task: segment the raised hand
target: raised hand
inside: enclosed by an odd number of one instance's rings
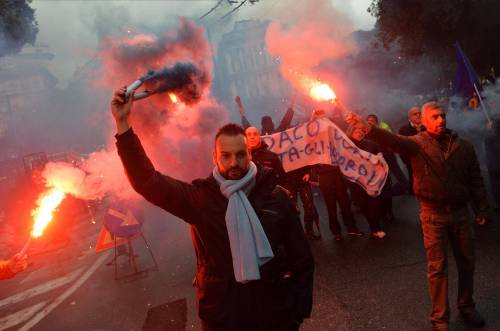
[[[126,87],[122,87],[114,92],[112,101],[111,102],[111,110],[117,126],[118,134],[122,134],[130,128],[129,118],[133,102],[133,91],[127,98],[125,95]]]
[[[238,109],[240,114],[242,117],[245,116],[245,110],[242,103],[240,96],[236,96],[235,99],[236,104],[238,105]]]
[[[10,258],[8,262],[8,266],[12,273],[16,274],[23,271],[27,268],[28,263],[27,262],[27,255],[22,256],[22,255],[18,253],[11,258]]]

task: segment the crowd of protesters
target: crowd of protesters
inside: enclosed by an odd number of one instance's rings
[[[337,205],[340,210],[341,220],[345,227],[346,235],[354,238],[364,236],[363,232],[359,230],[353,209],[358,209],[366,220],[372,237],[378,239],[384,239],[388,234],[382,229],[383,224],[395,222],[392,203],[394,196],[405,194],[412,194],[412,178],[411,164],[405,157],[401,156],[402,162],[406,167],[406,174],[401,168],[398,156],[388,149],[366,138],[363,131],[347,124],[341,116],[333,116],[340,112],[334,112],[330,118],[339,128],[343,130],[358,147],[373,154],[382,153],[389,167],[390,173],[381,194],[376,197],[371,197],[360,186],[345,179],[338,166],[326,165],[319,165],[309,166],[288,172],[284,171],[278,156],[270,151],[259,135],[271,134],[289,129],[294,115],[293,104],[288,107],[277,129],[270,116],[263,116],[261,120],[261,130],[251,124],[246,115],[245,109],[239,96],[235,98],[241,118],[242,125],[246,130],[247,137],[252,153],[252,160],[259,165],[273,168],[276,175],[280,177],[280,184],[289,191],[293,201],[297,204],[299,196],[302,204],[304,229],[308,239],[320,239],[321,235],[319,223],[319,215],[315,206],[310,183],[311,178],[315,178],[319,185],[328,213],[328,224],[335,241],[342,241],[344,237],[337,212]],[[399,130],[400,134],[407,136],[414,135],[425,129],[421,124],[420,109],[413,106],[408,112],[408,123]],[[390,125],[384,121],[380,121],[376,114],[369,114],[366,118],[367,122],[382,129],[392,132]],[[325,115],[325,111],[317,110],[312,116]]]
[[[450,311],[448,300],[448,242],[452,246],[458,273],[458,308],[464,320],[476,326],[482,326],[486,323],[475,307],[473,296],[474,266],[475,262],[471,216],[467,205],[472,205],[476,224],[484,225],[489,218],[489,205],[478,161],[472,144],[447,128],[445,111],[440,104],[433,102],[409,109],[407,123],[394,134],[392,128],[376,114],[370,114],[364,118],[354,112],[342,117],[338,111],[328,116],[324,110],[314,110],[311,119],[327,117],[343,131],[359,149],[383,156],[387,163],[389,174],[381,191],[376,197],[370,195],[359,185],[347,180],[337,165],[312,165],[286,172],[278,155],[270,151],[261,136],[290,129],[294,113],[292,103],[277,128],[269,115],[262,117],[260,130],[249,122],[240,98],[236,98],[243,126],[231,123],[222,126],[215,137],[213,157],[215,166],[210,177],[187,183],[157,172],[147,156],[131,126],[130,114],[134,97],[125,97],[125,87],[115,91],[111,106],[117,129],[117,150],[133,188],[147,200],[182,219],[190,225],[197,259],[197,272],[194,283],[197,288],[197,304],[203,330],[270,330],[297,331],[312,311],[314,260],[307,240],[321,240],[320,216],[315,206],[311,180],[317,181],[328,212],[328,225],[335,241],[343,241],[342,222],[347,236],[358,238],[366,235],[358,227],[358,215],[367,220],[369,236],[375,240],[388,240],[383,226],[396,221],[393,212],[393,197],[402,194],[415,195],[419,202],[421,223],[427,257],[427,274],[432,306],[431,319],[433,330],[448,330]],[[7,279],[26,269],[28,257],[18,254],[6,261],[0,261],[0,279]],[[500,181],[497,158],[487,159],[491,180]],[[485,141],[486,149],[497,150],[500,135],[492,133]],[[491,123],[492,132],[500,133],[500,120]],[[302,205],[303,217],[300,221],[299,197]],[[495,202],[499,206],[498,192],[494,190]],[[341,223],[337,211],[337,204],[340,209]]]
[[[392,202],[394,196],[403,194],[416,195],[420,206],[420,216],[427,256],[428,280],[432,306],[431,321],[433,330],[448,330],[450,315],[448,299],[448,242],[452,246],[458,272],[458,309],[464,320],[475,326],[483,326],[485,321],[475,308],[473,297],[474,259],[472,221],[468,205],[472,206],[478,225],[484,225],[489,217],[489,206],[478,160],[473,145],[446,127],[446,114],[443,107],[437,102],[427,102],[421,108],[416,106],[408,110],[408,122],[399,129],[397,134],[393,134],[390,125],[383,121],[375,114],[368,115],[365,119],[354,113],[347,115],[345,119],[335,115],[330,118],[361,149],[374,154],[382,154],[388,165],[390,173],[381,193],[375,197],[370,196],[361,186],[345,179],[338,166],[328,165],[307,166],[285,174],[276,154],[269,151],[266,158],[275,160],[270,166],[276,165],[275,173],[280,173],[281,184],[288,189],[295,204],[300,195],[304,212],[304,229],[308,239],[320,239],[322,235],[313,233],[313,223],[320,223],[309,183],[311,172],[319,176],[320,187],[328,212],[328,222],[335,241],[342,241],[343,237],[337,213],[337,203],[339,204],[343,223],[349,236],[360,237],[364,235],[359,229],[353,208],[358,208],[361,214],[367,221],[372,238],[383,239],[387,236],[382,225],[395,221]],[[498,151],[499,134],[493,134],[500,131],[500,120],[495,120],[490,124],[492,133],[485,140],[485,148]],[[488,163],[491,180],[499,181],[497,156],[489,154]],[[266,115],[262,120],[262,135],[276,132],[271,119]],[[247,134],[259,130],[249,125],[241,101],[237,98],[243,126],[247,127]],[[288,129],[293,115],[293,108],[289,107],[279,127],[280,131]],[[325,111],[313,111],[313,116],[325,116]],[[400,166],[399,157],[406,168],[406,176]],[[253,161],[266,165],[259,156]],[[498,200],[498,186],[492,191]],[[266,148],[259,139],[259,149]]]

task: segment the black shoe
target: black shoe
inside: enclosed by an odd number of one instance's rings
[[[337,233],[335,234],[334,235],[334,240],[337,241],[342,241],[344,239],[342,235],[343,234]]]
[[[356,228],[352,228],[354,229],[349,229],[347,232],[349,236],[354,237],[360,237],[364,235],[365,234],[358,229]]]
[[[312,232],[313,231],[308,231],[307,233],[306,231],[306,236],[308,240],[317,240],[321,239],[321,235],[317,235]]]
[[[466,322],[470,324],[475,327],[481,327],[485,325],[486,324],[484,319],[475,308],[469,308],[461,310],[460,309],[460,314],[464,320]]]

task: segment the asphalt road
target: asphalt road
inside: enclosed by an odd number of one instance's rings
[[[183,222],[156,208],[148,206],[145,211],[144,233],[158,262],[159,271],[151,270],[118,280],[114,280],[114,267],[105,265],[112,259],[111,251],[95,254],[94,247],[99,227],[84,219],[73,229],[70,243],[63,248],[33,257],[32,264],[26,272],[13,279],[0,282],[0,330],[183,330],[200,330],[194,303],[195,289],[191,286],[195,268],[195,259],[188,228]],[[430,307],[426,281],[426,266],[416,202],[412,197],[404,196],[396,199],[394,205],[397,222],[384,226],[389,236],[382,241],[365,237],[334,242],[328,232],[324,205],[319,197],[317,203],[322,219],[323,239],[311,242],[316,264],[313,317],[304,323],[302,330],[430,330],[428,318]],[[477,305],[489,324],[483,330],[500,330],[500,223],[494,222],[477,231],[477,247],[476,295]],[[453,310],[450,330],[469,330],[457,316],[454,299],[456,295],[456,268],[450,259],[450,302]],[[154,265],[143,242],[138,239],[133,244],[136,251],[139,270],[147,270]],[[124,276],[134,271],[125,256],[120,256],[118,262],[119,277]],[[367,230],[366,222],[358,214],[358,223],[363,230]]]

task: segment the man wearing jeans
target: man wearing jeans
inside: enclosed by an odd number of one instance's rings
[[[367,138],[387,147],[411,160],[414,181],[413,188],[419,202],[421,220],[427,257],[427,275],[432,304],[431,322],[434,330],[448,330],[450,316],[448,298],[448,243],[451,244],[456,261],[459,277],[457,306],[465,321],[475,326],[482,326],[486,322],[476,310],[473,295],[474,254],[472,221],[467,205],[471,205],[476,215],[476,222],[481,225],[485,224],[489,208],[477,158],[472,144],[459,137],[456,133],[446,128],[446,116],[442,107],[437,102],[428,102],[422,108],[422,123],[428,130],[411,137],[396,135],[368,124],[356,114],[347,115],[347,121],[352,125],[361,125],[368,133]]]

